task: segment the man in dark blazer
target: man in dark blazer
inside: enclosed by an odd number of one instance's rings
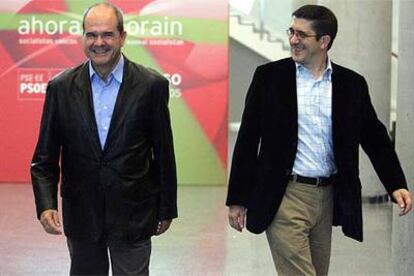
[[[49,82],[44,105],[39,138],[31,166],[31,172],[38,217],[47,233],[62,234],[58,213],[57,194],[60,179],[64,230],[71,258],[71,275],[86,274],[107,275],[109,267],[108,248],[110,253],[113,275],[147,275],[151,249],[151,236],[161,234],[167,230],[173,218],[177,218],[176,193],[176,170],[168,106],[169,92],[168,81],[158,73],[128,60],[120,53],[126,37],[123,27],[123,17],[121,11],[113,4],[101,3],[92,6],[85,12],[83,22],[83,46],[88,59],[84,64],[63,72]]]
[[[341,225],[346,236],[362,241],[361,183],[359,178],[358,157],[360,144],[368,155],[378,175],[392,199],[402,208],[401,215],[407,214],[411,209],[411,196],[407,189],[405,178],[385,127],[378,119],[370,100],[366,80],[360,75],[329,60],[327,53],[337,33],[337,23],[335,15],[327,8],[315,5],[305,5],[294,12],[291,26],[287,31],[291,48],[291,58],[269,63],[258,67],[247,94],[244,112],[234,151],[226,204],[229,208],[229,224],[240,232],[246,226],[248,230],[254,233],[266,232],[275,265],[279,275],[327,275],[329,266],[332,225]]]

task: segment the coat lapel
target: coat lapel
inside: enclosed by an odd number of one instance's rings
[[[293,136],[292,139],[296,139],[298,132],[298,116],[297,97],[296,74],[296,67],[294,61],[291,59],[289,59],[288,65],[281,76],[282,79],[278,85],[282,85],[282,89],[276,88],[278,90],[284,91],[281,94],[282,100],[276,100],[280,103],[276,103],[279,107],[281,109],[285,110],[285,116],[288,121],[286,125],[289,131],[288,134]],[[280,106],[281,102],[282,106]]]
[[[93,104],[89,74],[88,62],[85,62],[83,66],[81,67],[80,72],[74,79],[74,94],[76,101],[79,106],[79,111],[83,120],[84,126],[93,150],[99,159],[102,154],[98,132],[94,113]]]
[[[292,118],[292,124],[291,124],[295,131],[297,136],[298,130],[298,117],[297,94],[296,73],[296,66],[292,59],[292,61],[288,69],[288,79],[287,84],[286,91],[291,91],[291,95],[289,95],[288,100],[288,107],[289,113],[288,118]]]
[[[129,60],[125,57],[123,58],[125,59],[123,80],[117,97],[113,113],[111,120],[107,138],[103,150],[105,154],[107,152],[116,135],[125,119],[126,116],[131,108],[136,102],[135,97],[137,97],[137,88],[136,88],[139,84],[143,84],[145,80],[143,79],[142,74],[131,68],[131,64]]]
[[[332,74],[332,127],[333,143],[334,151],[337,152],[338,143],[340,143],[340,126],[342,125],[341,120],[346,112],[344,103],[346,103],[346,98],[344,98],[347,94],[345,90],[347,85],[344,83],[344,79],[341,75],[342,72],[340,67],[333,63],[332,64],[332,69],[333,67]]]

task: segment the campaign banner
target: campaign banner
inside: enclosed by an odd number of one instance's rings
[[[228,44],[227,1],[221,0],[110,0],[124,11],[124,22],[127,37],[123,52],[129,59],[157,70],[170,81],[170,109],[172,121],[179,184],[193,184],[224,185],[226,178],[227,145],[228,57]],[[104,1],[74,0],[2,0],[0,4],[0,87],[1,91],[0,110],[0,182],[30,182],[30,163],[38,135],[43,103],[48,80],[63,70],[76,66],[85,61],[81,43],[82,37],[82,20],[84,11],[92,4]]]

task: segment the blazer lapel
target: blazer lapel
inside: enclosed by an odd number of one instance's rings
[[[341,75],[341,68],[336,65],[337,64],[332,63],[332,69],[333,67],[332,74],[332,128],[333,142],[334,152],[340,142],[340,130],[341,120],[346,112],[344,103],[346,103],[346,99],[344,97],[347,95],[345,90],[346,84],[344,83],[344,79]]]
[[[130,109],[134,104],[136,102],[134,98],[138,95],[137,91],[136,86],[143,83],[144,79],[143,79],[141,74],[137,74],[137,71],[130,68],[130,61],[125,57],[123,58],[125,59],[123,80],[117,97],[113,113],[111,120],[107,138],[104,147],[103,152],[106,153],[114,139],[116,132],[118,131]]]
[[[283,90],[287,92],[285,94],[284,92],[285,98],[282,102],[286,104],[286,117],[289,121],[288,126],[290,126],[290,133],[296,137],[298,133],[298,115],[297,96],[296,73],[296,67],[294,62],[291,58],[286,73],[283,77],[285,81],[282,80],[281,83],[287,85],[283,87]]]
[[[289,114],[288,118],[292,118],[292,122],[296,122],[291,125],[295,127],[296,133],[297,135],[298,127],[298,108],[297,94],[296,73],[296,66],[292,59],[292,62],[289,68],[287,86],[286,90],[291,92],[291,94],[288,98],[289,112],[291,112],[291,114]]]
[[[91,87],[88,68],[88,62],[85,62],[81,69],[79,74],[75,77],[74,82],[74,94],[76,101],[79,106],[79,111],[83,120],[85,129],[87,134],[93,150],[99,159],[102,153],[94,112],[92,95],[91,91]]]

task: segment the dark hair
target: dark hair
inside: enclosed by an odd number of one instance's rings
[[[336,36],[337,30],[337,21],[336,17],[332,11],[327,8],[323,6],[317,5],[304,5],[292,13],[293,17],[304,19],[311,21],[311,25],[317,35],[317,40],[319,40],[321,36],[326,35],[330,36],[331,40],[328,46],[328,50],[330,49],[334,40]]]
[[[105,3],[107,2],[103,3],[98,3],[93,5],[86,9],[86,10],[83,15],[83,20],[82,24],[83,32],[85,32],[85,20],[87,15],[92,8],[99,6],[105,6],[113,9],[114,12],[117,18],[117,29],[121,35],[124,31],[123,17],[123,13],[121,9],[115,5],[111,3]]]

